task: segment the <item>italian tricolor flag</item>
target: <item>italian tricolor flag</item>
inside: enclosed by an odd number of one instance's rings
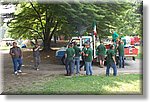
[[[96,21],[93,21],[93,33],[96,37],[97,36],[96,25]]]

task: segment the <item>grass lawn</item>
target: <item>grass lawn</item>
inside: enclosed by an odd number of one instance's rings
[[[134,47],[138,48],[138,56],[137,54],[136,58],[141,59],[143,58],[142,48],[143,50],[142,46],[136,46]]]
[[[54,78],[52,79],[54,80],[46,80],[43,82],[32,82],[32,85],[27,87],[25,86],[22,88],[18,88],[18,91],[14,93],[16,94],[50,94],[48,95],[57,94],[79,94],[81,95],[84,94],[88,95],[86,94],[92,95],[90,94],[97,95],[107,95],[111,94],[112,95],[119,94],[123,94],[127,95],[132,94],[142,94],[142,75],[140,74],[122,74],[122,75],[115,76],[117,77],[111,76],[107,77],[103,75],[99,76],[76,76],[72,77],[66,76],[58,76]]]

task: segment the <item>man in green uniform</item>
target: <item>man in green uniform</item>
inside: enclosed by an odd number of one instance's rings
[[[74,60],[75,58],[75,63],[76,65],[75,64],[76,68],[76,74],[79,74],[80,64],[80,59],[81,53],[81,49],[78,47],[76,42],[74,42],[74,47],[73,47],[75,51],[75,55]]]
[[[120,63],[119,64],[119,68],[124,68],[124,45],[122,40],[121,42],[120,40],[119,45],[117,49],[119,54],[119,59]]]
[[[113,69],[113,75],[116,76],[117,74],[116,62],[115,58],[114,47],[115,46],[111,45],[109,50],[106,52],[107,56],[106,61],[107,65],[106,72],[106,76],[109,76],[109,71],[111,66]]]
[[[103,43],[104,42],[100,41],[100,45],[98,46],[96,50],[98,51],[98,58],[100,62],[100,67],[103,68],[104,66],[104,62],[105,58],[106,48]]]
[[[112,42],[114,47],[114,51],[115,55],[116,65],[118,65],[117,54],[117,49],[118,45],[113,39]]]
[[[72,47],[72,43],[70,43],[67,50],[66,51],[65,55],[66,61],[66,70],[67,74],[65,75],[69,76],[73,75],[74,71],[74,61],[75,51]]]
[[[84,68],[84,71],[86,71],[85,62],[85,56],[84,56],[86,52],[87,49],[86,48],[84,43],[82,50],[81,55],[82,53],[82,60]]]
[[[112,40],[114,40],[114,42],[117,42],[117,40],[119,36],[116,32],[113,32],[112,36]]]
[[[92,71],[92,58],[93,52],[91,48],[90,47],[90,43],[86,43],[85,45],[87,49],[85,53],[85,61],[86,71],[86,75],[92,75],[93,74]]]

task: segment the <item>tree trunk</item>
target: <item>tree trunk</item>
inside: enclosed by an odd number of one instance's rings
[[[37,38],[34,38],[35,42],[35,44],[38,44],[38,42]]]
[[[48,38],[49,36],[49,32],[46,32],[44,35],[44,40],[43,44],[44,42],[43,47],[44,47],[43,50],[48,51],[50,50],[50,42]]]
[[[44,41],[44,46],[43,50],[48,51],[50,50],[50,42],[45,40]]]
[[[58,37],[54,35],[54,42],[56,45],[57,41],[56,43],[57,38]]]

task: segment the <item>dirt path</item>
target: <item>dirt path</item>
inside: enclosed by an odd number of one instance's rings
[[[23,66],[22,67],[23,72],[21,75],[17,76],[16,77],[13,73],[12,62],[10,57],[8,53],[8,51],[1,52],[3,55],[3,69],[4,80],[3,78],[4,86],[4,92],[7,93],[11,93],[15,92],[15,89],[19,87],[23,87],[27,85],[30,85],[36,82],[40,82],[45,81],[48,79],[52,79],[56,76],[63,75],[65,74],[65,69],[64,65],[60,64],[60,63],[55,57],[55,51],[47,52],[48,53],[41,52],[42,56],[41,60],[42,60],[39,71],[34,70],[33,67],[32,52],[30,51],[25,51],[24,54]],[[126,74],[131,73],[142,73],[142,69],[141,62],[138,58],[136,61],[126,61],[127,63],[125,69],[118,69],[118,72],[119,74],[124,73]],[[100,68],[96,66],[93,66],[93,69],[94,75],[100,75],[105,74],[105,68]],[[85,70],[84,72],[82,69],[81,74],[85,74]],[[111,71],[112,73],[112,70]]]

